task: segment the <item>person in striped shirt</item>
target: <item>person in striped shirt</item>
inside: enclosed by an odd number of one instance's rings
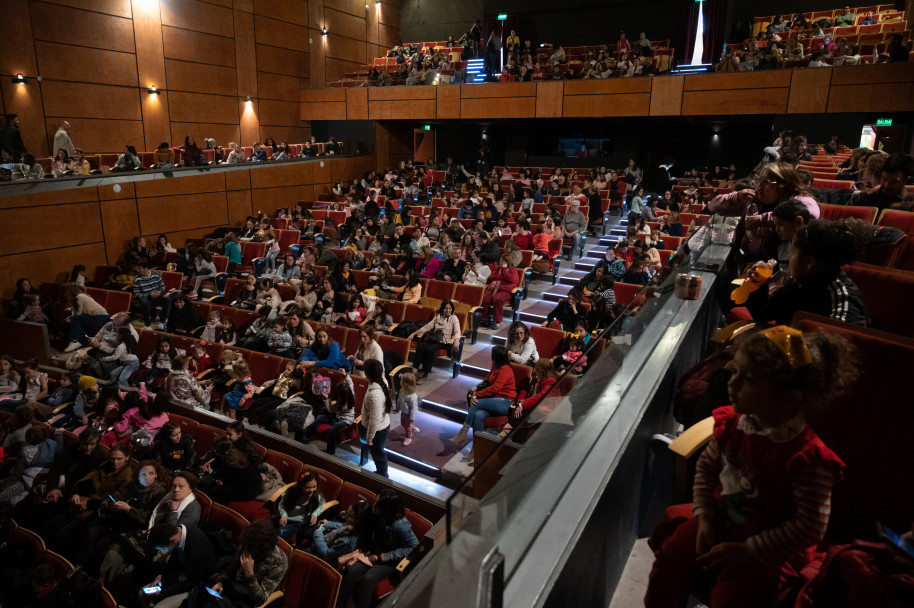
[[[160,273],[152,271],[147,261],[143,260],[136,264],[136,273],[133,284],[133,294],[140,304],[144,324],[148,327],[152,325],[153,313],[156,306],[162,307],[159,316],[159,329],[163,329],[170,310],[171,301],[166,295],[166,288]]]
[[[776,326],[757,333],[738,337],[734,359],[726,366],[733,373],[727,387],[733,405],[715,410],[713,436],[698,461],[693,488],[694,503],[669,507],[665,521],[650,540],[656,556],[644,602],[647,608],[679,606],[695,584],[710,584],[710,606],[720,607],[771,606],[777,593],[781,572],[790,567],[797,572],[807,564],[807,553],[823,539],[830,516],[832,486],[840,479],[845,463],[828,448],[805,421],[806,410],[827,405],[850,389],[858,374],[857,357],[851,344],[839,335],[819,331],[806,333],[784,326]]]

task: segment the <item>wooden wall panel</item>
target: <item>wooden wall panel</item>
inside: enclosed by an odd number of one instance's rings
[[[236,99],[221,96],[196,93],[172,92],[169,96],[169,105],[172,122],[207,122],[227,124],[238,124],[239,120],[238,108]]]
[[[39,68],[43,79],[56,80],[78,80],[82,75],[80,71],[74,72],[74,66],[92,66],[91,78],[95,83],[138,87],[137,62],[135,54],[99,49],[95,49],[38,41],[35,45]]]
[[[392,3],[386,2],[383,1],[379,12],[379,19],[380,23],[399,29],[401,22],[401,7]]]
[[[821,113],[826,111],[833,68],[793,70],[788,105],[788,113]]]
[[[364,41],[366,34],[366,20],[364,7],[359,16],[335,10],[325,5],[324,16],[328,30],[330,34]]]
[[[280,205],[279,201],[285,201],[289,203],[295,203],[300,200],[314,200],[315,196],[314,187],[310,185],[291,186],[256,189],[250,190],[251,198],[251,206],[254,211],[263,211],[271,214]]]
[[[194,228],[217,226],[225,224],[228,220],[225,192],[213,192],[215,193],[192,194],[176,196],[159,197],[151,199],[137,198],[137,208],[139,213],[140,229],[143,234],[167,233]]]
[[[327,57],[324,61],[325,67],[325,78],[329,81],[339,80],[345,77],[346,73],[356,72],[359,68],[360,62],[352,61],[346,61]]]
[[[165,57],[179,60],[200,62],[212,65],[219,65],[229,67],[235,67],[235,45],[233,39],[174,27],[162,26]]]
[[[436,108],[437,102],[434,98],[430,100],[420,100],[407,103],[400,101],[369,101],[369,119],[376,120],[432,119],[436,118]],[[462,109],[462,117],[467,118]]]
[[[242,169],[237,169],[224,172],[226,188],[227,191],[248,190],[251,188],[250,170]]]
[[[258,14],[254,14],[255,39],[257,43],[286,48],[303,52],[308,52],[309,48],[307,28],[292,23],[288,23]]]
[[[105,246],[103,242],[88,244],[58,249],[49,249],[0,257],[0,282],[3,298],[11,298],[15,288],[15,281],[24,276],[37,284],[56,281],[63,272],[69,272],[73,265],[71,261],[76,260],[90,268],[107,263]]]
[[[536,97],[519,97],[517,98],[478,98],[472,99],[462,98],[461,103],[461,118],[466,119],[495,118],[535,118],[536,106]]]
[[[42,213],[38,222],[34,210],[27,207],[21,207],[0,210],[0,225],[7,227],[4,237],[0,243],[0,256],[37,251],[45,248],[51,234],[57,248],[62,248],[103,241],[97,202],[85,202],[53,207],[57,213]]]
[[[135,15],[133,21],[136,48],[142,50],[136,57],[138,74],[140,85],[145,87],[156,86],[161,89],[166,84],[166,79],[162,38],[160,12],[155,10],[155,6],[143,0],[131,0]]]
[[[162,24],[170,26],[227,37],[233,37],[235,33],[233,21],[232,10],[196,0],[159,0]]]
[[[914,82],[906,83],[864,84],[837,86],[832,86],[830,92],[828,100],[828,113],[845,112],[862,112],[873,111],[875,107],[882,112],[907,112],[914,111]]]
[[[248,35],[240,35],[235,37],[235,49],[237,76],[237,95],[244,97],[257,97],[257,74],[256,49],[253,39],[250,34],[254,29],[253,14],[235,10],[233,14],[235,31],[246,32]],[[240,129],[245,130],[246,126],[257,127],[253,124],[242,124]],[[250,116],[246,116],[246,123],[252,123]]]
[[[40,40],[78,46],[84,46],[126,52],[135,52],[134,34],[132,20],[99,13],[52,5],[34,1],[31,5],[31,24],[35,40]]]
[[[121,17],[129,18],[133,17],[131,4],[130,0],[42,0],[43,2],[98,12]]]
[[[391,25],[386,24],[383,22],[379,24],[378,43],[383,49],[389,49],[397,45],[401,42],[400,37],[400,29]]]
[[[499,97],[523,97],[527,96],[532,97],[537,94],[537,83],[529,82],[525,83],[508,83],[490,84],[486,86],[463,85],[460,87],[462,99],[486,98]]]
[[[143,122],[139,120],[133,121],[105,119],[77,119],[66,117],[46,118],[46,132],[52,135],[56,130],[61,119],[66,118],[71,126],[70,134],[75,144],[88,154],[104,152],[119,153],[124,152],[124,145],[134,145],[138,149],[144,146],[144,133]]]
[[[614,116],[645,116],[649,114],[650,108],[650,94],[646,93],[630,94],[588,95],[564,96],[563,117],[594,117],[605,116],[610,113]]]
[[[261,125],[270,125],[275,126],[280,125],[299,126],[301,121],[299,114],[299,104],[292,102],[268,100],[261,99],[259,105],[259,121]]]
[[[650,109],[651,116],[658,116],[679,115],[681,111],[684,77],[682,76],[669,76],[662,78],[651,78],[652,83]]]
[[[308,78],[310,73],[309,58],[308,53],[258,44],[256,48],[256,63],[258,71]]]
[[[226,192],[228,222],[233,225],[239,225],[244,223],[246,217],[253,215],[254,210],[252,206],[250,189],[246,190],[232,191]]]
[[[366,88],[354,88],[346,89],[347,109],[347,120],[368,120],[368,92]]]
[[[561,117],[563,114],[563,94],[564,82],[540,82],[536,84],[536,118],[546,118]]]
[[[751,114],[781,114],[786,112],[789,93],[789,88],[773,88],[754,94],[749,94],[745,91],[739,89],[715,91],[687,91],[683,92],[682,115],[720,115]]]
[[[899,63],[853,66],[845,66],[840,69],[833,69],[832,85],[903,82],[909,82],[914,80],[914,63],[908,62],[906,63]]]
[[[288,23],[298,25],[304,27],[308,27],[308,4],[307,0],[258,0],[253,5],[253,9],[256,14],[263,15]]]
[[[790,83],[790,70],[774,70],[770,71],[750,72],[730,74],[714,74],[689,76],[685,77],[684,91],[736,89],[754,89],[788,87]]]
[[[612,94],[642,93],[651,91],[651,84],[652,78],[629,78],[623,79],[596,80],[577,80],[565,81],[564,95]]]
[[[135,197],[130,199],[106,201],[100,204],[102,224],[104,231],[106,253],[109,260],[116,260],[126,249],[132,238],[140,234],[140,230],[137,206]]]
[[[163,141],[171,141],[172,127],[168,112],[168,93],[164,92],[157,95],[151,95],[145,94],[141,91],[140,95],[143,115],[143,129],[145,141],[144,149],[153,150]]]
[[[375,3],[367,0],[325,0],[323,5],[327,8],[351,14],[357,17],[365,17],[366,14],[376,12]],[[368,8],[364,7],[368,4]]]
[[[139,99],[139,91],[135,88],[54,81],[42,82],[42,94],[46,116],[135,120],[142,120]]]
[[[365,63],[369,60],[366,55],[366,42],[360,41],[337,35],[330,32],[326,38],[326,49],[325,53],[326,57],[355,63],[357,65]]]
[[[401,86],[399,87],[373,87],[369,88],[369,101],[390,100],[403,100],[407,101],[424,100],[432,100],[436,99],[436,87],[422,86],[409,87]],[[460,91],[463,87],[454,87]]]
[[[321,120],[346,120],[346,102],[338,103],[316,102],[318,103],[300,103],[300,119],[304,121]]]
[[[34,47],[32,28],[29,12],[29,0],[4,0],[2,7],[3,11],[3,17],[0,21],[0,40],[4,40],[4,52],[0,53],[0,73],[10,75],[21,73],[29,75],[34,75],[38,73]]]
[[[436,86],[437,108],[437,119],[455,119],[460,118],[460,87],[456,86]]]
[[[167,196],[176,196],[190,194],[221,192],[225,190],[225,172],[214,173],[184,177],[180,179],[167,179],[145,180],[136,182],[136,195],[140,198],[149,198]]]
[[[233,97],[237,96],[238,85],[235,67],[216,66],[168,59],[165,63],[168,90],[173,92],[177,91],[207,93]]]
[[[293,163],[286,165],[278,165],[251,172],[251,189],[255,190],[259,188],[272,188],[282,186],[297,186],[303,184],[310,184],[314,182],[314,163]]]
[[[286,101],[297,99],[301,90],[307,88],[307,80],[299,77],[257,71],[257,85],[260,99],[270,99]]]

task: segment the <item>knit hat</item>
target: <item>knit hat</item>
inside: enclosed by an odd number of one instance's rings
[[[78,385],[80,391],[85,391],[92,387],[97,385],[97,381],[95,377],[84,375],[79,380]]]

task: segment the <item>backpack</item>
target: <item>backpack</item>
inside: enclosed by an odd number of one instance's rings
[[[330,394],[331,386],[331,381],[329,377],[323,376],[316,376],[312,379],[311,388],[311,392],[316,396],[326,397]]]
[[[409,321],[404,321],[396,326],[392,333],[393,336],[401,338],[407,338],[414,333],[418,331],[419,327],[415,322]]]

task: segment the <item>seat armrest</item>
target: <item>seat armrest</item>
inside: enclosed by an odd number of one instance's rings
[[[270,605],[274,602],[284,597],[284,591],[277,590],[270,594],[265,602],[257,608],[265,608]]]
[[[52,414],[57,414],[74,405],[74,402],[68,402],[60,405],[54,409],[52,410]]]
[[[292,482],[287,484],[281,488],[275,491],[270,497],[269,502],[274,502],[280,498],[286,491],[297,484],[297,482]]]
[[[703,448],[712,438],[714,423],[713,417],[709,417],[700,421],[689,428],[673,440],[669,446],[670,450],[679,457],[685,459],[690,459]]]

